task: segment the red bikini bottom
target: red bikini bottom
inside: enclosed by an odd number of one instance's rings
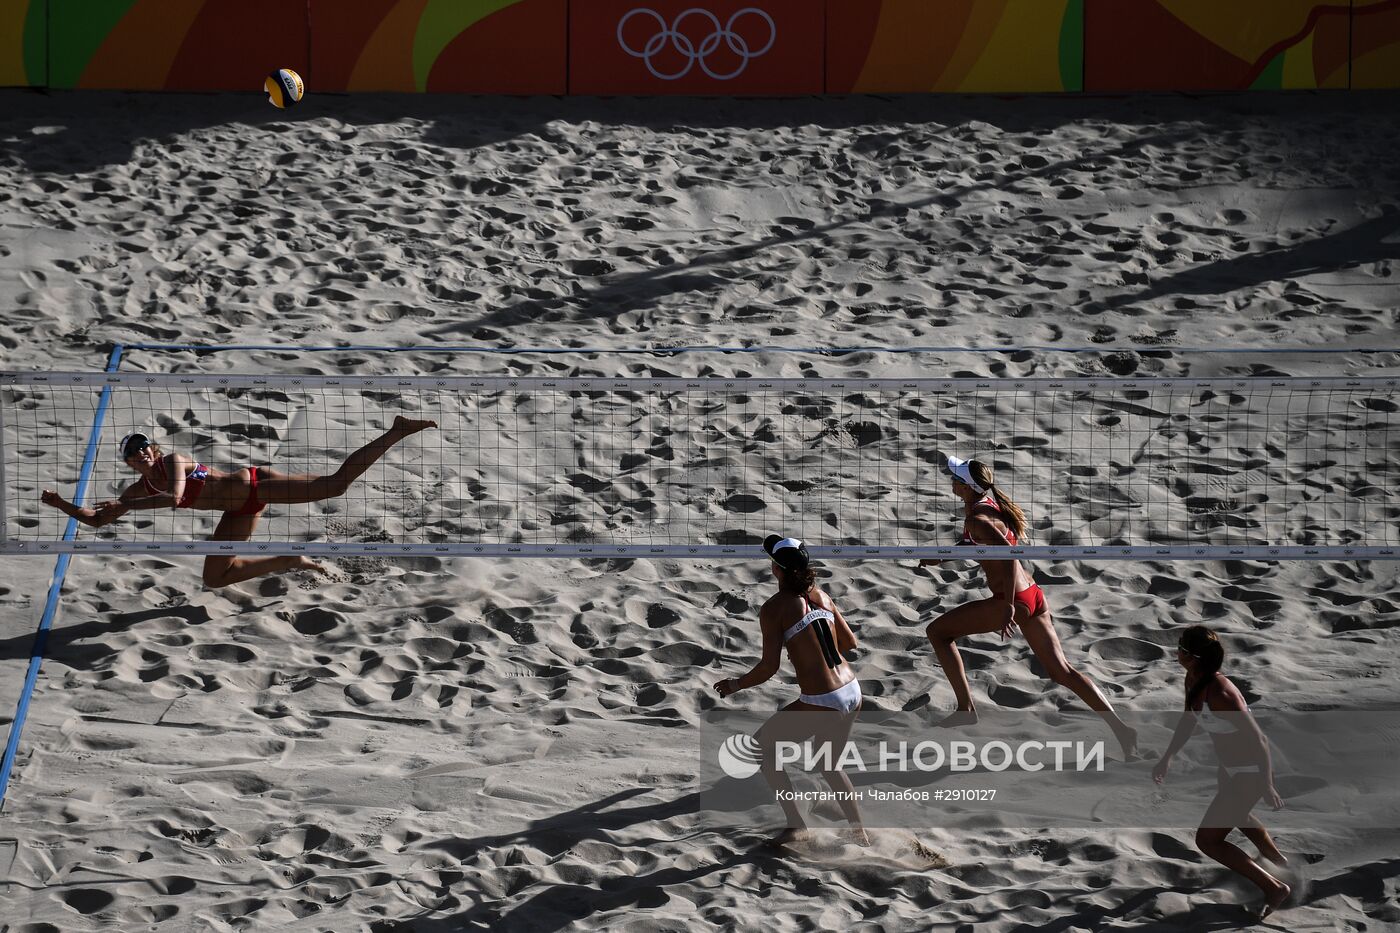
[[[1033,616],[1048,609],[1048,605],[1043,592],[1038,584],[1032,583],[1030,586],[1014,594],[1014,600],[1026,608],[1029,615]]]
[[[259,467],[249,467],[250,492],[247,500],[241,509],[233,512],[234,515],[255,515],[259,513],[265,508],[265,504],[260,501],[257,490],[259,475]]]

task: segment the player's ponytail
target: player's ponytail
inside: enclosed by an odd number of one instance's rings
[[[781,590],[798,595],[804,595],[815,585],[816,575],[814,569],[808,566],[797,569],[783,569],[782,579],[780,585]]]
[[[992,469],[980,460],[972,460],[967,463],[972,476],[978,484],[992,493],[1002,514],[1002,518],[1010,527],[1018,542],[1025,537],[1026,519],[1021,508],[995,484]]]

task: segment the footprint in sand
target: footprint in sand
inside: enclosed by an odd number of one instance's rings
[[[1165,648],[1144,640],[1127,637],[1110,637],[1096,642],[1089,648],[1090,654],[1111,661],[1126,661],[1141,665],[1147,665],[1161,660],[1168,654]]]

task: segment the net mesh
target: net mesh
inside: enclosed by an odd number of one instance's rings
[[[116,441],[137,430],[223,474],[258,465],[265,475],[328,475],[402,416],[437,420],[439,426],[397,444],[341,496],[318,502],[268,506],[250,539],[261,544],[405,545],[455,553],[709,552],[758,542],[775,531],[856,556],[951,545],[961,530],[962,503],[953,496],[943,462],[950,453],[991,463],[999,487],[1025,509],[1029,524],[1022,544],[1092,557],[1099,548],[1159,548],[1187,556],[1206,546],[1265,556],[1283,547],[1389,549],[1399,545],[1400,383],[1393,379],[971,380],[368,378],[29,373],[0,375],[4,478],[4,550],[49,549],[62,538],[68,517],[38,501],[44,488],[73,496],[103,393],[106,401],[86,499],[114,499],[139,477],[118,459]],[[222,515],[195,508],[137,511],[102,529],[81,528],[83,547],[179,544],[207,539]]]

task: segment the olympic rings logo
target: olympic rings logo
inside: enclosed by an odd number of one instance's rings
[[[743,72],[751,60],[767,53],[776,42],[777,32],[773,18],[765,11],[754,6],[737,10],[723,26],[714,12],[701,8],[691,8],[681,12],[669,26],[661,14],[649,8],[637,8],[624,15],[618,22],[617,37],[620,47],[630,56],[642,59],[653,76],[659,79],[670,81],[682,78],[698,64],[707,76],[720,81],[731,80]],[[631,48],[624,35],[624,29],[632,17],[647,14],[656,21],[659,30],[649,38],[641,50]],[[755,48],[735,29],[736,23],[746,16],[757,16],[767,24],[768,38],[761,48]],[[701,16],[710,22],[711,32],[697,45],[681,31],[682,24],[691,16]],[[737,67],[727,73],[716,72],[706,59],[720,48],[722,42],[739,60]],[[685,60],[684,66],[674,73],[662,72],[652,60],[669,45]]]

